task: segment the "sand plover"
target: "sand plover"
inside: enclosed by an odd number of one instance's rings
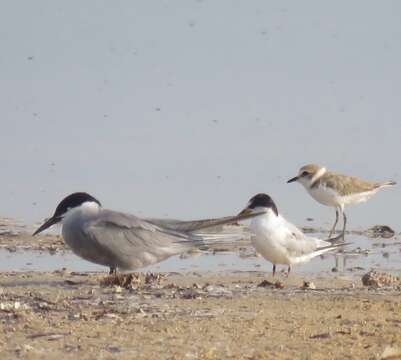
[[[135,269],[159,262],[171,256],[179,254],[199,245],[212,244],[217,240],[231,239],[232,234],[222,234],[221,232],[199,233],[199,231],[207,228],[234,222],[258,215],[259,214],[246,214],[216,219],[192,221],[162,220],[155,219],[149,220],[139,218],[135,216],[102,208],[100,202],[92,196],[83,192],[70,194],[58,204],[53,216],[37,229],[33,235],[37,234],[57,223],[62,222],[62,233],[64,240],[71,248],[74,253],[88,261],[110,267],[110,273],[114,273],[117,269]]]
[[[297,176],[287,181],[289,183],[297,181],[301,183],[312,197],[321,204],[336,208],[336,218],[333,226],[330,231],[329,237],[334,233],[338,222],[340,212],[343,216],[343,226],[342,235],[344,239],[347,220],[344,210],[345,205],[363,202],[367,200],[382,188],[392,186],[397,183],[393,181],[377,182],[371,182],[360,179],[356,177],[343,175],[326,170],[326,168],[315,164],[311,164],[301,167]]]
[[[348,244],[342,243],[336,243],[341,237],[325,240],[307,236],[293,224],[289,222],[283,217],[279,213],[276,205],[268,194],[260,193],[250,199],[247,206],[240,214],[249,214],[254,212],[265,211],[265,213],[251,220],[250,229],[252,233],[251,241],[257,252],[267,260],[273,264],[273,277],[275,274],[277,264],[281,264],[288,265],[288,273],[290,273],[291,266],[305,263],[317,256]]]

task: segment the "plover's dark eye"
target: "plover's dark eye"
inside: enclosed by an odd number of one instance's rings
[[[306,176],[310,174],[306,171],[303,171],[301,175],[302,176]]]

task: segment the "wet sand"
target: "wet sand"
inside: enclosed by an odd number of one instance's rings
[[[293,273],[288,279],[280,275],[284,288],[256,286],[268,275],[262,272],[227,274],[168,274],[147,284],[139,282],[133,290],[115,286],[101,286],[104,274],[72,273],[64,272],[34,273],[2,273],[0,287],[0,351],[2,359],[40,359],[45,358],[116,359],[225,359],[379,359],[387,347],[401,345],[401,307],[399,287],[387,289],[365,289],[361,283],[336,276],[329,278],[310,277],[317,289],[299,289],[304,279]]]
[[[401,346],[401,301],[399,280],[388,287],[374,288],[363,286],[360,272],[331,272],[311,274],[292,272],[288,278],[281,272],[274,280],[267,271],[229,271],[224,272],[192,271],[133,276],[124,286],[106,283],[107,273],[73,272],[62,269],[51,272],[0,272],[0,359],[57,359],[64,358],[97,359],[379,359],[401,359],[401,355],[389,357]],[[66,251],[60,237],[48,235],[32,239],[28,234],[0,235],[0,245],[12,252],[14,248],[47,251]],[[263,280],[270,280],[273,285],[258,286]],[[311,288],[302,289],[304,281],[312,282]],[[270,270],[270,264],[266,263],[264,270]]]

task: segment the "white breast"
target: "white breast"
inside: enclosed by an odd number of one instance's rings
[[[319,185],[319,186],[311,188],[309,186],[305,187],[309,194],[317,201],[322,204],[327,206],[336,207],[340,205],[341,203],[341,198],[335,190],[331,188],[327,187],[323,185]]]
[[[290,261],[287,255],[287,252],[280,242],[282,235],[281,217],[278,217],[274,214],[270,215],[264,215],[256,217],[252,220],[250,228],[254,234],[251,239],[251,241],[257,252],[267,260],[273,264],[285,264],[290,265]]]

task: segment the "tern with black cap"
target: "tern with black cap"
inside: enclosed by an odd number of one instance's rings
[[[257,252],[267,260],[273,264],[273,277],[275,274],[277,264],[288,265],[288,275],[290,272],[291,266],[305,263],[317,256],[344,246],[348,244],[338,243],[339,237],[327,240],[323,240],[316,238],[307,236],[293,224],[289,222],[283,217],[279,213],[276,205],[270,196],[264,193],[260,193],[251,198],[246,207],[239,215],[243,215],[264,212],[263,214],[251,220],[250,229],[252,233],[251,241]]]
[[[119,269],[126,270],[135,269],[159,262],[169,257],[187,251],[192,248],[207,244],[212,244],[217,240],[221,241],[228,240],[242,235],[217,232],[202,233],[202,230],[221,225],[232,223],[262,214],[261,213],[240,215],[214,219],[191,221],[165,220],[151,219],[147,220],[128,214],[102,208],[101,204],[97,199],[85,192],[76,192],[63,199],[58,205],[52,217],[37,229],[33,235],[37,234],[57,223],[62,223],[62,236],[75,254],[91,262],[110,267],[110,274]]]

